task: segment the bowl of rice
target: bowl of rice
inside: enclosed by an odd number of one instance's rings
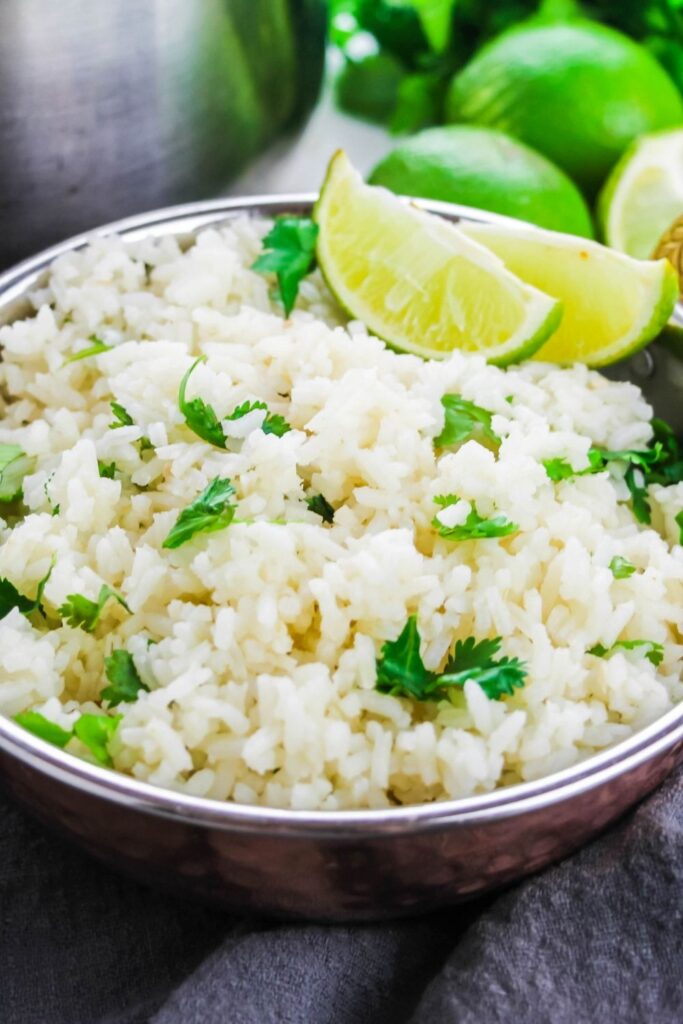
[[[541,868],[586,841],[659,783],[683,757],[681,642],[683,612],[682,483],[654,483],[646,489],[647,523],[634,514],[630,462],[591,454],[653,451],[658,428],[640,389],[578,365],[564,369],[532,360],[503,370],[462,352],[437,362],[395,352],[340,310],[318,270],[302,280],[295,309],[286,317],[269,276],[252,269],[275,215],[310,212],[314,197],[290,196],[193,204],[123,221],[46,251],[0,277],[0,779],[13,796],[101,859],[144,880],[242,910],[334,920],[404,915],[462,900]],[[494,220],[476,210],[424,203],[425,208],[453,220]]]

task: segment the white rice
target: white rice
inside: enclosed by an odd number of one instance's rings
[[[150,691],[115,709],[124,716],[111,747],[116,769],[158,785],[223,800],[305,809],[380,807],[464,796],[547,775],[634,733],[682,699],[683,551],[674,517],[683,506],[683,485],[652,489],[653,529],[636,524],[618,470],[551,483],[540,460],[561,455],[580,469],[591,444],[613,448],[643,447],[651,437],[651,411],[637,388],[580,367],[562,370],[535,362],[504,371],[458,354],[441,364],[393,353],[356,323],[344,325],[318,274],[304,281],[296,313],[284,321],[269,296],[270,282],[250,270],[266,225],[245,218],[203,233],[186,253],[169,239],[127,246],[112,239],[56,261],[48,286],[35,296],[36,316],[2,329],[0,442],[18,443],[38,464],[23,486],[29,513],[12,528],[0,519],[0,574],[29,597],[55,561],[44,596],[48,625],[12,610],[0,623],[0,711],[11,716],[30,708],[69,728],[83,711],[98,712],[105,656],[118,647],[129,651]],[[397,637],[411,614],[417,614],[426,666],[439,669],[457,638],[501,636],[503,652],[528,664],[528,682],[511,696],[494,702],[471,680],[453,701],[416,703],[375,690],[375,663],[384,642]],[[295,428],[281,438],[261,432],[261,412],[230,424],[234,451],[214,449],[189,432],[178,409],[178,383],[198,354],[209,357],[194,373],[191,389],[224,416],[245,399],[261,399]],[[170,552],[161,545],[178,515],[217,475],[232,479],[241,521]],[[518,535],[458,544],[440,538],[431,525],[436,494],[457,493],[484,514],[503,513],[521,526]],[[440,454],[432,443],[443,427],[442,394],[458,393],[493,412],[493,428],[503,439],[498,456],[474,441]],[[73,592],[95,599],[104,582],[122,593],[132,613],[110,600],[95,635],[59,623],[58,608]],[[586,653],[595,645],[645,638],[665,645],[659,668],[635,650],[600,659]],[[93,332],[114,351],[64,366],[65,358],[88,345]],[[321,492],[337,510],[332,526],[307,509],[305,496]],[[629,579],[615,580],[608,563],[619,554],[638,568]],[[136,425],[110,430],[112,399],[126,408]],[[97,459],[121,469],[115,480],[99,477]],[[137,441],[145,434],[157,449],[142,456]],[[451,526],[467,506],[442,513]]]

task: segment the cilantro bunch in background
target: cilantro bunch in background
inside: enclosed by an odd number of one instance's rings
[[[335,84],[339,106],[355,116],[386,125],[395,133],[413,132],[443,120],[443,100],[450,80],[487,41],[542,10],[559,14],[576,12],[616,28],[643,44],[657,57],[679,87],[683,89],[683,0],[585,0],[580,5],[568,0],[429,0],[330,0],[330,38],[344,55],[344,64]]]

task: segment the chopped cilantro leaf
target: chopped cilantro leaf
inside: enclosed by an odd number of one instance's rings
[[[112,346],[106,344],[100,339],[92,334],[89,339],[91,345],[79,351],[65,360],[62,365],[65,366],[84,359],[93,356],[112,350]]]
[[[22,614],[27,615],[35,610],[34,603],[19,592],[15,586],[8,580],[4,578],[0,578],[0,620],[6,617],[13,608],[17,608]]]
[[[13,608],[17,608],[21,613],[27,616],[36,611],[41,610],[42,599],[45,587],[52,572],[52,564],[46,575],[39,581],[35,598],[32,600],[22,595],[10,581],[4,578],[0,578],[0,620],[4,618]]]
[[[309,510],[320,516],[325,523],[332,523],[334,519],[335,509],[321,493],[308,498],[306,503]]]
[[[179,390],[178,401],[180,410],[184,417],[187,426],[200,438],[210,444],[222,449],[226,449],[226,441],[222,426],[212,406],[207,404],[199,397],[187,401],[186,396],[187,385],[190,377],[198,365],[206,361],[206,356],[200,356],[195,360],[182,379]]]
[[[661,454],[657,463],[650,468],[649,483],[657,483],[666,486],[683,481],[683,456],[677,439],[671,427],[664,421],[655,417],[651,422],[654,437],[650,443],[651,447],[660,447]]]
[[[377,665],[376,689],[384,693],[421,700],[433,699],[432,694],[437,673],[426,670],[420,654],[420,637],[416,616],[410,616],[398,639],[384,643]]]
[[[376,688],[381,692],[423,701],[443,699],[451,687],[462,688],[469,679],[477,682],[489,699],[499,699],[525,684],[526,666],[516,658],[503,657],[496,659],[501,643],[501,638],[486,639],[479,641],[472,637],[457,641],[443,673],[438,673],[427,670],[420,655],[420,636],[415,615],[411,616],[397,640],[384,643],[377,665]]]
[[[101,690],[101,697],[107,700],[112,707],[123,702],[134,701],[141,690],[147,691],[149,689],[139,676],[132,655],[124,650],[118,649],[113,651],[111,655],[105,659],[105,674],[111,685]]]
[[[116,429],[125,426],[130,426],[135,425],[133,419],[124,407],[120,404],[116,402],[111,402],[110,405],[115,419],[109,426],[110,429]],[[151,442],[148,437],[144,436],[137,441],[139,448],[140,454],[148,450],[154,450],[154,446]]]
[[[632,651],[641,649],[644,656],[652,665],[656,667],[662,662],[664,655],[663,644],[648,640],[623,640],[615,642],[609,649],[600,643],[589,649],[587,653],[600,658],[608,658],[618,650]]]
[[[112,717],[92,714],[82,714],[71,731],[67,731],[35,711],[28,711],[15,716],[15,722],[35,735],[61,748],[65,747],[74,735],[88,748],[98,762],[106,766],[112,766],[112,760],[108,750],[108,745],[114,734],[122,717],[120,715]]]
[[[117,471],[117,467],[115,462],[113,462],[106,464],[98,460],[98,467],[100,478],[114,479]]]
[[[114,420],[110,425],[110,429],[116,429],[123,426],[130,426],[135,424],[132,418],[123,406],[119,402],[112,401],[110,404],[111,409],[114,416]]]
[[[257,410],[266,410],[266,415],[260,429],[266,434],[273,434],[281,438],[286,433],[291,430],[291,426],[287,422],[284,417],[278,414],[271,414],[266,403],[262,401],[245,401],[236,407],[230,415],[224,418],[231,421],[239,420],[251,412]]]
[[[295,304],[301,280],[316,267],[315,247],[319,228],[309,217],[287,216],[277,217],[272,229],[264,238],[262,243],[264,251],[251,267],[259,273],[276,273],[280,295],[286,316],[290,314]]]
[[[261,430],[266,434],[272,434],[278,437],[281,437],[292,429],[282,415],[268,412],[261,426]]]
[[[439,436],[434,439],[434,446],[438,448],[460,444],[471,438],[478,440],[484,439],[496,446],[500,445],[500,439],[492,429],[492,414],[488,411],[467,400],[456,394],[446,394],[440,399],[445,411],[444,426]]]
[[[72,737],[73,732],[64,729],[38,712],[34,711],[26,711],[15,716],[15,721],[24,728],[36,736],[60,748],[64,748]]]
[[[615,579],[626,579],[632,576],[636,571],[635,566],[621,556],[614,556],[608,565]]]
[[[624,475],[624,480],[631,496],[632,509],[635,517],[640,523],[647,524],[651,523],[651,507],[648,498],[648,489],[647,479],[643,471],[630,463]]]
[[[236,406],[232,413],[224,418],[225,420],[232,421],[236,421],[244,417],[253,411],[260,410],[267,410],[266,402],[245,400],[240,405]]]
[[[222,530],[231,524],[237,507],[231,500],[235,492],[229,479],[217,477],[213,479],[197,499],[181,512],[175,524],[163,543],[163,548],[176,549],[189,541],[198,533],[207,533]]]
[[[679,543],[683,546],[683,510],[680,510],[675,517],[675,521],[679,528]]]
[[[11,502],[21,497],[24,477],[32,473],[35,467],[35,459],[26,455],[19,445],[2,443],[0,447],[0,502]]]
[[[99,763],[108,767],[112,766],[112,759],[109,753],[108,746],[123,716],[117,715],[112,717],[94,714],[83,714],[76,722],[74,728],[74,734],[88,749]]]
[[[557,457],[542,461],[547,474],[551,481],[556,482],[581,474],[576,472],[566,459]]]
[[[555,458],[543,461],[550,480],[557,481],[575,476],[605,471],[612,462],[624,465],[624,481],[629,491],[634,515],[639,522],[646,524],[651,523],[651,509],[648,494],[648,487],[655,482],[666,486],[683,480],[683,455],[672,429],[663,420],[653,419],[652,424],[654,436],[647,450],[610,450],[592,447],[588,452],[589,466],[586,470],[574,471],[565,458]]]
[[[87,632],[93,632],[99,622],[105,606],[110,599],[114,599],[130,613],[130,609],[121,595],[107,585],[102,585],[97,601],[93,601],[79,594],[72,594],[68,596],[65,602],[58,610],[59,615],[66,623],[74,628],[81,627]]]
[[[519,528],[517,524],[511,521],[505,515],[499,515],[488,519],[479,515],[473,502],[471,510],[462,524],[451,526],[444,525],[437,516],[433,518],[432,524],[442,538],[453,541],[459,541],[503,537],[518,532]],[[434,499],[436,504],[446,508],[458,503],[460,499],[454,495],[438,496]]]
[[[488,698],[498,700],[503,696],[513,694],[514,690],[523,686],[526,679],[526,666],[517,658],[495,658],[500,648],[501,638],[497,638],[477,641],[473,636],[456,642],[455,649],[437,683],[440,688],[451,686],[461,687],[469,680],[476,682],[481,687]]]

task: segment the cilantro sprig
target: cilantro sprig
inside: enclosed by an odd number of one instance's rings
[[[108,748],[122,718],[122,715],[110,716],[91,714],[83,714],[76,722],[72,730],[65,730],[38,712],[28,711],[15,716],[15,721],[32,734],[62,749],[75,737],[83,743],[97,761],[104,766],[111,767],[113,762]]]
[[[439,448],[448,447],[461,444],[472,438],[479,441],[483,440],[487,441],[496,448],[500,445],[501,439],[492,429],[492,414],[487,410],[456,394],[444,394],[441,399],[441,403],[445,411],[444,425],[442,431],[434,440],[434,447]]]
[[[190,367],[181,381],[178,398],[179,407],[189,429],[204,441],[218,448],[225,450],[227,446],[227,440],[222,425],[213,407],[199,397],[188,400],[186,396],[188,381],[198,365],[206,361],[206,356],[199,356]],[[280,414],[271,414],[265,402],[247,400],[236,407],[231,414],[223,418],[229,421],[236,421],[256,410],[265,410],[266,415],[260,427],[263,432],[281,437],[292,428]]]
[[[263,252],[252,265],[252,269],[260,273],[276,273],[279,291],[286,316],[289,316],[295,304],[301,280],[316,268],[315,248],[319,229],[317,224],[309,218],[289,215],[276,218],[274,226],[263,239]]]
[[[554,482],[605,471],[612,462],[624,466],[624,481],[629,491],[634,517],[644,525],[651,523],[651,509],[648,492],[649,486],[656,483],[666,486],[683,481],[683,455],[675,435],[670,426],[659,418],[652,419],[653,437],[647,449],[611,450],[593,447],[588,452],[589,467],[576,471],[565,458],[551,458],[543,462],[548,477]]]
[[[81,628],[87,632],[93,632],[99,623],[106,604],[112,599],[119,603],[124,609],[130,613],[130,609],[123,597],[111,587],[105,584],[101,588],[96,602],[78,593],[70,594],[58,610],[59,617],[73,628]]]
[[[442,538],[453,541],[458,541],[495,538],[501,538],[518,532],[519,526],[504,515],[498,515],[491,518],[482,517],[477,510],[476,506],[473,502],[471,510],[462,524],[451,526],[444,525],[436,515],[432,520],[432,525]],[[451,507],[461,500],[457,495],[447,495],[434,497],[435,503],[443,508]]]
[[[109,702],[109,706],[115,706],[122,702],[130,702],[136,699],[140,691],[149,691],[149,688],[140,677],[131,654],[125,650],[116,649],[105,660],[105,673],[110,685],[101,690],[101,697]]]
[[[643,639],[623,640],[615,642],[609,649],[600,643],[589,649],[587,653],[600,658],[609,658],[619,650],[632,651],[640,651],[647,660],[655,667],[660,665],[664,657],[663,645],[654,641]]]
[[[185,420],[186,425],[201,439],[214,446],[222,449],[226,449],[226,439],[220,422],[212,406],[208,404],[200,397],[196,397],[190,400],[186,398],[187,385],[191,376],[198,365],[207,361],[205,356],[200,356],[193,363],[183,377],[180,385],[178,397],[179,408]]]
[[[425,667],[420,652],[420,636],[416,616],[410,616],[398,639],[384,643],[377,665],[376,687],[380,692],[422,701],[444,699],[451,688],[462,689],[468,680],[478,683],[489,699],[498,700],[524,685],[526,678],[526,666],[517,658],[497,657],[502,642],[501,637],[479,640],[472,636],[457,641],[443,672],[432,672]]]
[[[162,547],[168,549],[176,549],[191,540],[197,533],[210,533],[224,529],[232,523],[236,510],[236,504],[232,501],[235,491],[229,479],[216,477],[209,484],[201,494],[186,508],[181,512],[175,524],[164,541]]]
[[[24,477],[34,472],[36,459],[26,455],[19,445],[1,443],[0,448],[0,503],[11,502],[22,496]]]

